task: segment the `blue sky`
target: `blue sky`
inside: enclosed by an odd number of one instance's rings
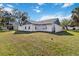
[[[9,11],[13,8],[17,9],[21,11],[27,12],[31,20],[41,20],[49,18],[61,18],[59,19],[65,18],[69,18],[71,16],[71,12],[75,7],[79,7],[79,4],[77,3],[11,3],[7,4],[9,3],[3,3],[5,4],[0,4],[0,7],[5,7],[5,9],[9,10]]]

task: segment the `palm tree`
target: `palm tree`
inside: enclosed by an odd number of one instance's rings
[[[73,20],[74,21],[76,26],[79,26],[79,7],[75,8],[72,12],[72,16],[71,16]]]

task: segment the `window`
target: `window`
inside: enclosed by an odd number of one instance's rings
[[[35,25],[35,31],[37,29]]]
[[[26,30],[26,25],[25,28]]]
[[[47,26],[45,26],[45,29],[47,29]]]
[[[30,29],[30,26],[27,28]]]
[[[47,26],[45,26],[45,29],[47,29]]]
[[[46,30],[47,28],[47,26],[45,26],[42,28]]]

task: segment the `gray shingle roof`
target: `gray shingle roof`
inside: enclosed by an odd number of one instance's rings
[[[31,23],[35,24],[53,24],[54,23],[59,24],[59,19],[57,18],[53,18],[55,19],[49,19],[40,21],[34,22]]]
[[[28,23],[31,24],[51,24],[55,23],[56,24],[60,24],[60,23],[58,18],[53,18],[55,19],[48,19],[40,21],[29,21],[25,23],[28,24]]]

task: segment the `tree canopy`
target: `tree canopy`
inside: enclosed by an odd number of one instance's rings
[[[71,16],[75,25],[75,26],[79,26],[79,7],[78,7],[74,9],[73,8],[72,15],[73,16]]]
[[[0,7],[0,24],[4,26],[4,24],[9,23],[9,21],[15,21],[17,17],[19,19],[18,22],[18,23],[22,25],[25,21],[26,20],[29,18],[27,12],[23,12],[18,10],[19,9],[12,9],[12,12],[7,12],[9,11],[4,10],[3,6],[1,9]]]

